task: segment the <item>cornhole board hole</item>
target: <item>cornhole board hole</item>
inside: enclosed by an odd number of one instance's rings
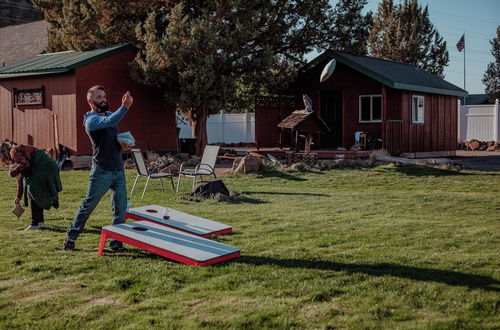
[[[153,253],[175,261],[194,266],[203,266],[210,265],[240,257],[240,249],[220,243],[198,236],[187,233],[149,221],[139,221],[116,225],[106,226],[102,228],[100,242],[97,255],[101,256],[107,239],[114,239],[124,243]]]
[[[157,205],[149,205],[147,206],[138,207],[128,209],[125,215],[125,219],[141,220],[150,221],[156,223],[199,236],[203,237],[207,237],[231,233],[232,231],[232,227],[222,223],[199,217],[182,212],[170,209],[169,216],[165,220],[163,216],[165,208]]]

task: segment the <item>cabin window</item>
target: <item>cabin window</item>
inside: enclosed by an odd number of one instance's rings
[[[381,95],[360,95],[359,98],[359,122],[364,123],[380,123],[381,121],[382,108]]]
[[[418,124],[423,124],[424,122],[425,107],[424,96],[419,96],[415,95],[413,96],[412,97],[412,122]]]

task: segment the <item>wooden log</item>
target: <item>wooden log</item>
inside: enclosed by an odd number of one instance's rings
[[[443,158],[421,159],[411,159],[396,157],[380,155],[376,155],[375,158],[377,161],[393,163],[397,163],[405,165],[435,165],[452,164],[457,163],[453,160]]]

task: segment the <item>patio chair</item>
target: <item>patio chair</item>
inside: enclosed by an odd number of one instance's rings
[[[215,169],[215,165],[220,146],[215,146],[207,145],[204,150],[204,152],[200,164],[193,169],[183,169],[185,162],[181,164],[181,166],[178,174],[178,178],[177,187],[176,191],[178,191],[181,177],[192,177],[193,179],[192,187],[194,188],[196,181],[196,177],[200,177],[201,180],[203,180],[203,175],[209,176],[212,175],[216,178]]]
[[[142,151],[139,149],[131,149],[131,153],[135,163],[137,171],[138,172],[131,191],[129,195],[132,195],[139,177],[147,177],[147,179],[141,198],[143,198],[148,185],[150,179],[160,179],[161,187],[164,192],[164,188],[162,178],[170,178],[173,190],[175,190],[173,179],[173,175],[170,173],[157,173],[154,169],[151,174],[145,162]]]

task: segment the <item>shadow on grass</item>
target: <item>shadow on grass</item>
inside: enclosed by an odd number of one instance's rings
[[[409,176],[437,176],[435,177],[442,176],[464,176],[473,175],[475,174],[461,172],[456,170],[449,170],[432,167],[427,166],[411,165],[399,167],[394,168],[395,171]]]
[[[57,226],[45,226],[41,229],[44,231],[49,231],[61,233],[66,233],[68,229],[68,226],[63,227]],[[101,228],[96,226],[92,226],[93,229],[89,229],[85,228],[83,232],[84,233],[95,234],[100,235],[101,233]]]
[[[307,179],[302,178],[283,172],[272,169],[270,169],[263,172],[262,171],[261,177],[265,178],[269,178],[273,177],[294,181],[307,181]]]
[[[270,202],[262,200],[261,199],[251,198],[249,198],[244,196],[238,195],[234,197],[227,201],[227,203],[234,204],[265,204]]]
[[[487,276],[469,274],[453,271],[414,267],[395,264],[351,264],[317,260],[291,259],[279,259],[266,257],[252,256],[243,256],[234,262],[256,265],[275,265],[286,268],[300,268],[339,271],[345,271],[351,274],[358,273],[367,274],[373,276],[391,276],[427,282],[438,282],[454,286],[462,286],[500,292],[500,281],[494,278]]]
[[[249,198],[239,194],[231,197],[204,197],[185,195],[178,198],[180,200],[188,202],[196,202],[200,203],[211,200],[215,200],[216,202],[220,202],[232,204],[264,204],[270,202],[259,199],[253,198]]]
[[[249,195],[256,194],[275,195],[286,195],[309,196],[326,197],[330,197],[332,196],[327,194],[309,193],[303,193],[283,192],[274,192],[250,191],[242,191],[241,194],[245,194]]]

